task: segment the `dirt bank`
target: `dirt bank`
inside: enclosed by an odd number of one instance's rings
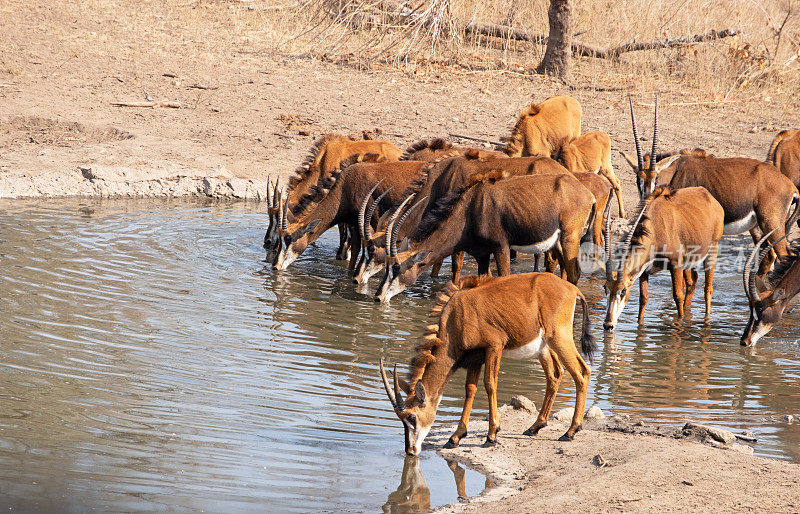
[[[522,106],[555,94],[571,94],[583,104],[583,129],[609,132],[615,149],[633,150],[625,91],[598,92],[590,79],[581,79],[570,87],[508,72],[475,72],[458,68],[437,67],[411,75],[387,68],[361,70],[314,61],[302,55],[282,55],[275,52],[265,33],[243,33],[239,20],[247,6],[231,6],[226,2],[180,2],[170,6],[104,0],[99,2],[25,2],[13,0],[0,7],[0,131],[0,197],[87,195],[138,196],[204,195],[258,198],[268,175],[286,177],[298,165],[316,137],[326,132],[356,133],[379,126],[401,148],[421,138],[458,134],[494,140],[506,134]],[[691,92],[664,84],[661,90],[662,149],[702,146],[719,155],[744,155],[763,158],[775,130],[794,124],[794,112],[773,104],[768,96],[758,95],[751,101],[696,105]],[[629,203],[635,204],[633,175],[615,150],[613,160]],[[112,102],[139,102],[148,99],[181,107],[116,107]],[[639,105],[641,129],[647,135],[651,122],[649,106]],[[653,91],[636,91],[635,80],[626,79],[642,102],[651,101]],[[86,178],[78,167],[90,167],[99,178]]]
[[[752,456],[750,446],[736,442],[720,443],[701,430],[647,426],[624,418],[588,419],[573,442],[557,442],[569,423],[552,419],[536,438],[520,435],[535,419],[535,413],[504,406],[501,410],[500,445],[494,448],[481,448],[489,424],[484,421],[472,421],[469,435],[456,450],[438,450],[449,459],[455,459],[488,474],[497,486],[467,503],[450,505],[437,510],[441,513],[462,512],[600,512],[618,511],[655,512],[796,512],[800,507],[800,465]],[[446,442],[454,427],[433,431],[426,442],[437,450]]]

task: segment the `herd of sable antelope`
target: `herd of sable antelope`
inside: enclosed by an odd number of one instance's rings
[[[421,141],[402,152],[389,141],[331,135],[322,136],[283,190],[276,181],[269,194],[269,223],[263,246],[274,254],[273,269],[285,270],[326,231],[337,225],[341,237],[336,259],[348,259],[353,281],[363,288],[372,275],[382,274],[374,299],[383,303],[412,285],[427,269],[435,279],[445,258],[451,256],[452,282],[431,311],[438,322],[428,326],[411,362],[408,380],[402,380],[394,367],[392,386],[381,361],[380,374],[387,394],[404,427],[406,453],[417,454],[432,425],[446,383],[457,369],[466,368],[465,397],[461,420],[446,446],[455,447],[465,435],[481,369],[485,365],[484,384],[489,400],[489,427],[485,445],[495,445],[499,423],[496,395],[501,356],[539,359],[548,383],[539,416],[525,434],[534,436],[547,422],[565,367],[577,385],[573,421],[561,440],[571,440],[582,423],[591,371],[573,342],[573,318],[577,298],[582,306],[581,354],[590,358],[595,348],[586,300],[578,287],[583,253],[593,248],[592,265],[605,269],[605,287],[608,298],[604,329],[613,331],[635,281],[639,280],[639,324],[647,302],[649,275],[668,268],[679,317],[689,310],[701,267],[704,271],[705,319],[709,319],[715,269],[722,235],[750,232],[755,244],[743,270],[743,283],[751,314],[740,344],[752,346],[779,321],[788,303],[800,289],[800,242],[787,243],[788,232],[800,213],[800,131],[781,131],[770,147],[766,161],[742,157],[718,158],[699,149],[658,153],[658,97],[655,102],[651,153],[643,155],[632,102],[629,98],[636,157],[622,155],[635,172],[640,204],[628,222],[624,238],[611,248],[610,210],[614,193],[620,218],[626,218],[619,182],[611,165],[611,138],[602,132],[581,133],[581,105],[571,97],[553,97],[523,110],[503,148],[495,151],[455,146],[440,139]],[[516,252],[535,254],[536,271],[541,257],[548,273],[510,273]],[[478,276],[461,277],[464,252],[477,260]],[[494,256],[498,277],[491,277],[490,258]]]

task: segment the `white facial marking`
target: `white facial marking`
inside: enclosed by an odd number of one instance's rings
[[[277,269],[280,270],[285,270],[300,256],[291,249],[291,246],[283,248],[278,258]]]
[[[750,230],[756,226],[756,215],[754,211],[751,211],[748,215],[741,219],[724,225],[723,233],[726,235],[731,235],[740,234]]]
[[[618,318],[619,317],[625,305],[622,297],[621,292],[618,291],[615,295],[611,302],[610,308],[612,324],[616,326]]]
[[[421,451],[421,446],[423,441],[430,431],[433,425],[421,428],[415,432],[416,436],[413,445],[415,451],[415,455],[419,455]]]
[[[387,303],[394,296],[405,290],[405,287],[400,284],[398,280],[392,280],[389,286],[384,293],[379,298],[382,303]]]
[[[538,336],[534,339],[526,344],[520,347],[512,349],[504,349],[502,356],[515,359],[524,359],[537,357],[547,348],[547,344],[543,339],[544,330],[540,329]]]
[[[751,346],[753,346],[757,343],[759,339],[765,335],[773,328],[772,325],[768,325],[757,321],[757,327],[753,331],[750,338],[751,340]]]
[[[510,245],[510,249],[523,253],[536,254],[549,250],[554,246],[560,235],[561,231],[560,229],[556,229],[554,233],[546,240],[528,245],[521,246]]]

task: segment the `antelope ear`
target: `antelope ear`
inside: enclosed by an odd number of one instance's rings
[[[408,394],[412,393],[411,392],[411,387],[409,383],[405,380],[399,377],[398,376],[398,380],[401,390]]]
[[[422,251],[421,251],[414,255],[413,259],[414,263],[416,263],[420,262],[426,258],[432,252],[426,250]]]
[[[766,285],[761,277],[756,276],[755,279],[755,283],[757,291],[759,295],[761,294],[768,289]]]
[[[296,218],[295,217],[291,211],[291,209],[287,209],[287,222],[290,223],[294,223],[296,222]]]
[[[619,150],[620,153],[632,169],[637,170],[638,166],[634,160],[628,154],[623,151]]]
[[[415,395],[420,402],[421,402],[423,406],[427,404],[427,395],[423,384],[418,380],[415,385]]]
[[[313,220],[309,223],[303,228],[303,234],[313,231],[321,222],[323,220],[319,219],[314,219],[316,220]]]
[[[674,155],[661,160],[661,161],[656,162],[656,169],[657,173],[659,173],[673,164],[677,159],[681,157],[679,153],[678,155]]]
[[[410,248],[410,238],[405,238],[401,244],[400,251],[408,251]]]
[[[772,296],[775,301],[779,301],[783,300],[786,296],[785,289],[781,288],[774,290]]]

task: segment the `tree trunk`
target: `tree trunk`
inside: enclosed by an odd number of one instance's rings
[[[571,26],[571,0],[551,0],[548,12],[549,26],[549,33],[544,57],[537,69],[537,73],[553,76],[563,81],[567,79],[569,71],[569,63],[571,56],[572,33]]]

